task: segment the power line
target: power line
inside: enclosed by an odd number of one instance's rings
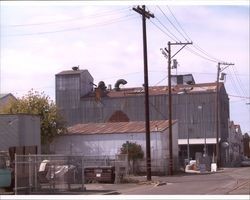
[[[158,5],[157,7],[165,17],[168,21],[180,35],[182,35],[183,38],[187,41],[188,41],[185,37],[178,29],[172,22],[168,17],[162,10]]]
[[[202,55],[196,51],[195,51],[192,49],[188,47],[187,46],[187,50],[195,55],[197,55],[197,56],[209,61],[216,63],[217,63],[217,61],[209,58]]]
[[[172,40],[176,42],[181,40],[175,36],[160,20],[156,17],[155,17],[156,19],[164,28],[166,30],[170,33],[169,34],[166,32],[164,30],[154,23],[152,22],[154,21],[150,20],[156,27],[166,35],[172,39]],[[195,55],[204,59],[212,62],[217,63],[217,61],[204,56],[196,51],[188,47],[187,46],[187,50]]]
[[[240,88],[243,93],[243,95],[246,95],[247,94],[246,89],[244,86],[244,85],[239,77],[238,78],[237,72],[237,68],[233,66],[232,70],[233,68],[233,72],[236,78],[236,80],[238,83]]]
[[[170,38],[174,41],[176,40],[171,36],[171,35],[166,32],[156,24],[151,20],[149,21],[157,28]],[[169,32],[168,29],[167,31]],[[156,17],[156,19],[157,19],[157,18]]]
[[[16,34],[8,35],[4,35],[1,37],[11,37],[24,36],[39,35],[48,34],[64,32],[75,31],[84,29],[91,28],[95,27],[108,25],[121,22],[123,21],[127,21],[136,18],[134,14],[130,14],[119,18],[110,20],[105,22],[97,23],[92,25],[86,26],[75,27],[73,28],[59,30],[51,31],[38,32],[32,33]]]
[[[224,62],[219,59],[215,58],[208,53],[200,47],[196,43],[191,47],[194,47],[197,51],[196,51],[190,48],[188,46],[187,50],[188,50],[195,55],[196,55],[202,58],[215,63],[222,62]],[[177,31],[187,42],[187,38],[192,41],[192,39],[190,38],[177,19],[174,14],[168,6],[168,9],[175,20],[177,24],[184,34],[182,34],[174,24],[167,16],[159,6],[157,6],[158,8],[169,22]],[[174,37],[179,41],[181,40],[175,36]],[[197,50],[198,51],[203,54],[198,53]],[[165,25],[163,26],[167,29]],[[205,56],[201,55],[204,54]],[[186,36],[184,36],[185,33]]]
[[[35,23],[19,24],[3,25],[1,26],[9,28],[22,27],[36,26],[45,25],[60,23],[62,23],[76,21],[88,18],[93,18],[100,17],[109,16],[117,13],[114,12],[123,11],[121,10],[128,11],[126,10],[130,7],[126,7],[126,8],[117,9],[117,10],[104,11],[100,13],[97,14],[84,16],[80,17],[72,18],[73,19],[58,20],[46,22]]]
[[[241,96],[237,95],[228,94],[228,96],[239,98],[246,99],[250,99],[250,97],[245,96]]]
[[[187,38],[192,41],[192,40],[185,31],[182,27],[181,25],[171,10],[169,6],[167,6],[168,9],[171,14],[175,20],[177,24],[185,35],[186,35]],[[184,38],[185,38],[185,37],[184,36]]]

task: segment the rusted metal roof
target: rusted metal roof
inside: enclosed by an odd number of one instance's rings
[[[182,92],[191,93],[210,92],[216,92],[216,82],[212,83],[205,83],[190,85],[177,85],[172,87],[172,94],[177,94]],[[144,89],[141,87],[135,87],[133,88],[125,88],[118,90],[120,91],[113,90],[109,90],[105,91],[104,96],[112,98],[119,97],[140,96],[144,95]],[[168,93],[168,86],[151,86],[153,87],[149,87],[149,94],[150,96],[159,95],[163,95]],[[87,95],[83,97],[90,97],[94,95],[95,94],[90,93]],[[219,83],[219,89],[222,87],[223,83]]]
[[[96,123],[78,124],[70,127],[69,126],[67,135],[84,134],[88,134],[86,135],[93,134],[102,134],[123,133],[144,133],[145,131],[145,122],[143,121],[132,121],[130,122],[119,122],[111,123],[113,122],[103,123]],[[168,120],[160,120],[158,121],[151,121],[150,124],[150,132],[161,132],[165,130],[169,127],[169,123]],[[172,124],[176,123],[178,121],[172,121]]]

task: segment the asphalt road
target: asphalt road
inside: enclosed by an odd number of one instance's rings
[[[226,168],[215,173],[197,174],[187,174],[183,173],[178,175],[161,177],[153,176],[151,182],[146,181],[146,177],[139,176],[137,177],[129,177],[140,182],[138,183],[114,184],[102,184],[98,183],[86,184],[85,183],[86,191],[82,192],[68,193],[59,193],[53,195],[69,195],[69,200],[72,199],[70,195],[79,196],[80,199],[86,199],[90,195],[114,195],[121,195],[125,196],[136,195],[143,195],[147,196],[152,195],[184,195],[229,195],[231,197],[237,195],[244,195],[245,199],[250,200],[250,167],[243,167],[239,168]],[[0,195],[0,199],[5,199],[6,196],[4,197]],[[109,197],[105,199],[113,199]]]
[[[137,185],[136,187],[124,189],[117,192],[121,194],[128,195],[249,195],[250,200],[250,167],[241,168],[226,168],[220,171],[215,173],[205,174],[188,174],[178,175],[170,177],[153,177],[152,181],[163,183],[158,186],[154,184]]]

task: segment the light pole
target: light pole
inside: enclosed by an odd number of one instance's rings
[[[207,153],[206,142],[206,128],[205,130],[204,125],[201,126],[203,127],[202,130],[204,133],[204,147],[203,152],[204,150],[204,155],[205,157]],[[204,117],[203,113],[204,107],[204,103],[201,104],[203,105],[199,105],[198,108],[200,111],[201,109],[201,116],[202,114],[201,118],[203,124],[204,122]]]
[[[189,137],[189,131],[190,131],[188,127],[188,113],[187,115],[188,111],[188,92],[192,90],[193,89],[192,87],[189,89],[185,89],[184,87],[183,91],[182,91],[176,94],[183,95],[181,94],[185,95],[185,99],[184,97],[185,101],[184,105],[185,107],[185,125],[187,133],[187,153],[188,163],[190,160],[190,152]]]

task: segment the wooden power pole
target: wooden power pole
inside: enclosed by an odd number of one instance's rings
[[[133,10],[142,15],[142,19],[143,39],[143,46],[144,66],[144,78],[145,98],[145,118],[146,138],[146,164],[147,180],[150,181],[151,181],[151,166],[150,139],[150,127],[149,108],[149,102],[148,83],[148,71],[147,52],[147,46],[146,27],[146,18],[150,19],[149,18],[151,17],[154,18],[154,15],[149,12],[145,10],[145,5],[143,5],[142,8],[138,6],[135,8],[133,8]]]
[[[162,48],[162,53],[168,60],[168,112],[169,130],[169,175],[173,175],[173,156],[172,131],[172,100],[171,81],[171,59],[183,49],[186,45],[191,44],[192,44],[192,42],[182,43],[181,42],[175,43],[168,42],[168,48],[165,48],[165,52]],[[172,57],[171,53],[171,45],[182,45],[182,46]]]

